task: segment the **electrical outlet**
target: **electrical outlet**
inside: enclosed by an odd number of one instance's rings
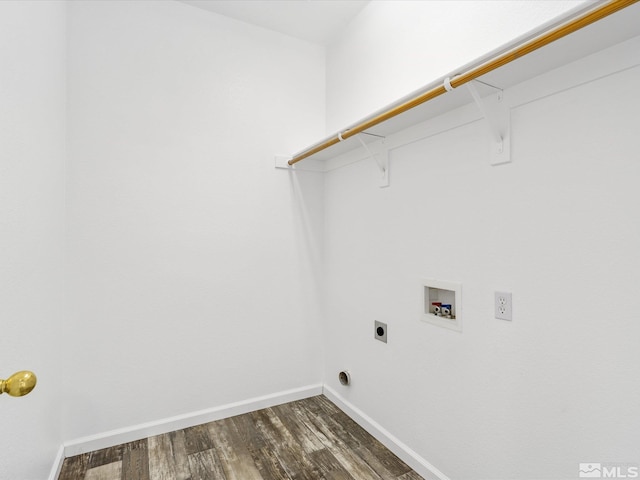
[[[510,321],[512,321],[512,294],[509,292],[495,292],[495,318]]]

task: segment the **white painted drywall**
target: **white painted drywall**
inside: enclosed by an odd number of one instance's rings
[[[327,134],[338,131],[414,91],[549,21],[567,11],[588,2],[577,0],[540,1],[534,0],[435,0],[425,1],[403,0],[377,0],[369,3],[334,42],[327,46]]]
[[[66,375],[60,352],[64,348],[58,340],[63,328],[64,176],[65,135],[65,7],[63,2],[22,2],[2,1],[0,5],[0,323],[0,378],[4,378],[18,370],[29,369],[37,373],[38,383],[32,394],[19,399],[0,395],[0,480],[28,480],[45,478],[62,440],[60,420],[61,402],[60,380]]]
[[[1,440],[0,479],[44,478],[60,442],[320,382],[322,377],[356,407],[453,478],[574,478],[578,461],[632,461],[639,432],[635,378],[638,301],[634,297],[640,265],[635,250],[640,236],[636,214],[633,114],[637,111],[637,68],[514,109],[514,164],[488,168],[484,128],[479,122],[392,151],[392,187],[380,190],[371,181],[370,165],[360,162],[325,176],[273,170],[272,154],[296,151],[319,138],[327,125],[343,126],[483,52],[470,52],[432,71],[390,75],[395,43],[422,34],[408,4],[398,4],[398,15],[413,15],[407,35],[387,36],[388,50],[371,52],[365,39],[381,25],[386,2],[374,2],[329,53],[328,123],[324,117],[324,54],[321,48],[172,2],[72,2],[68,18],[68,220],[67,319],[63,313],[65,7],[57,2],[0,2],[1,135],[3,147],[1,169],[3,372],[32,367],[41,377],[37,391],[22,400],[3,398],[3,428],[14,435]],[[462,335],[419,322],[419,280],[424,276],[462,282],[465,319]],[[514,291],[514,323],[492,319],[493,289]],[[542,2],[535,24],[575,4]],[[373,319],[389,323],[389,344],[373,341]],[[345,392],[334,374],[345,367],[353,373],[353,386]],[[348,65],[340,62],[340,46],[360,52]],[[482,47],[484,52],[522,32],[523,22],[508,35]],[[357,79],[375,80],[359,98],[352,90]],[[495,228],[496,216],[514,222],[510,230]],[[328,247],[323,271],[320,261],[325,240]],[[325,344],[319,340],[324,308]],[[326,302],[319,302],[325,272]],[[602,325],[614,318],[615,329]]]
[[[326,381],[330,387],[450,478],[462,480],[493,479],[577,479],[579,462],[619,462],[638,464],[640,439],[640,389],[637,382],[640,297],[636,294],[640,279],[640,223],[638,215],[640,170],[636,119],[640,106],[639,38],[600,54],[588,67],[572,65],[512,88],[504,95],[512,101],[512,164],[489,166],[489,136],[480,120],[390,151],[391,187],[380,190],[373,180],[371,161],[363,161],[327,173],[325,185],[326,357]],[[421,279],[426,277],[462,283],[463,333],[421,322],[423,304]],[[493,319],[493,291],[513,291],[513,322]],[[388,344],[374,340],[374,319],[388,323]],[[581,75],[611,62],[621,63],[585,82]],[[349,368],[353,380],[350,388],[340,386],[336,372]],[[464,119],[463,111],[451,114]]]
[[[322,363],[318,296],[321,244],[323,176],[315,173],[291,173],[274,169],[274,154],[295,151],[322,135],[324,128],[324,51],[321,47],[175,2],[91,2],[69,4],[69,105],[68,218],[70,346],[74,353],[72,397],[67,405],[65,439],[72,439],[321,382]]]

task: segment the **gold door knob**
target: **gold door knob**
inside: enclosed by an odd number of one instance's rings
[[[19,397],[26,395],[32,391],[36,385],[37,381],[36,375],[30,371],[19,371],[10,376],[7,380],[0,380],[0,394],[5,393],[9,394],[10,396]]]

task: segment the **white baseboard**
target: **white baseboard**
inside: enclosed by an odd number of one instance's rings
[[[428,480],[450,480],[447,476],[430,463],[423,458],[363,412],[341,397],[336,391],[325,385],[323,388],[324,395],[328,398],[342,410],[351,418],[419,474]]]
[[[65,458],[65,451],[64,446],[60,446],[48,477],[48,480],[57,480],[62,468],[63,463]]]
[[[322,394],[324,386],[317,384],[280,392],[222,406],[186,414],[115,430],[96,435],[84,437],[63,444],[64,457],[69,457],[113,446],[138,440],[152,436],[159,435],[226,418]],[[55,476],[48,480],[55,480]]]
[[[48,480],[57,480],[64,458],[125,443],[198,425],[318,395],[324,394],[351,418],[423,477],[428,480],[449,480],[448,477],[368,416],[339,395],[336,391],[325,385],[318,384],[285,391],[186,414],[81,438],[66,443],[60,448]]]

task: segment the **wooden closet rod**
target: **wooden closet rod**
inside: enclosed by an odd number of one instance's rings
[[[544,33],[539,36],[489,60],[484,63],[450,79],[450,86],[456,88],[509,63],[534,51],[633,4],[640,0],[610,0],[581,15],[566,22]],[[370,118],[343,132],[301,152],[288,161],[289,166],[298,162],[385,121],[446,93],[447,89],[444,83]]]

